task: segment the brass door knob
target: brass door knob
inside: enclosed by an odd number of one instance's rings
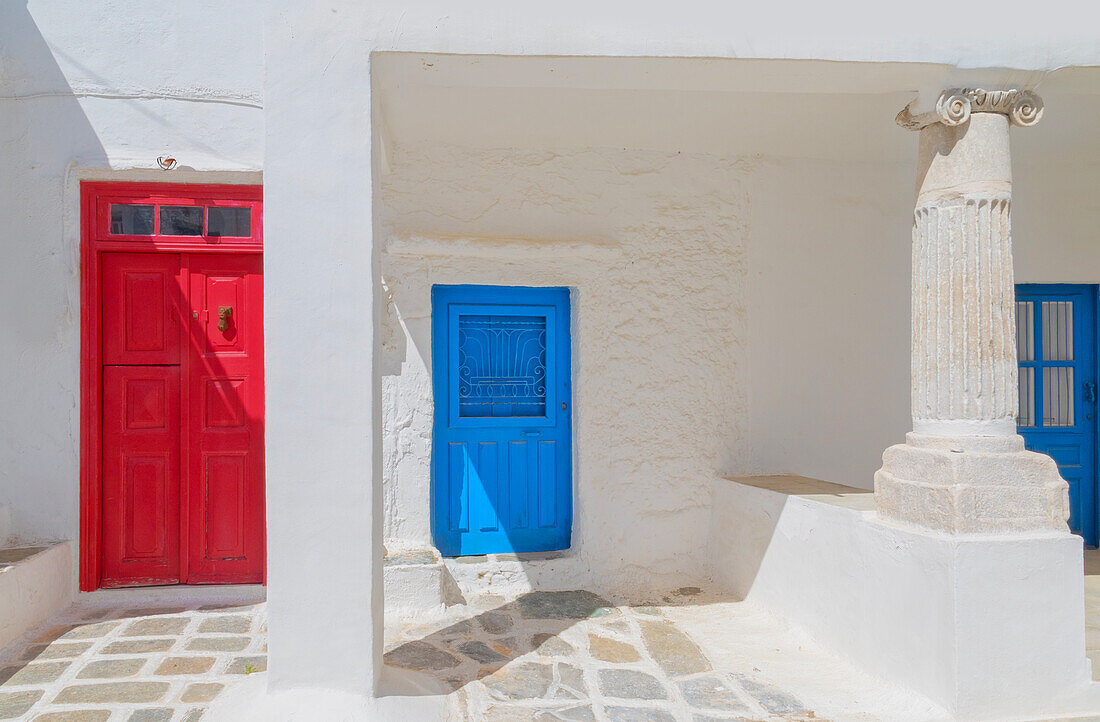
[[[218,330],[224,333],[228,330],[230,319],[232,315],[232,307],[228,306],[220,306],[218,309],[218,317],[219,321],[217,325]]]

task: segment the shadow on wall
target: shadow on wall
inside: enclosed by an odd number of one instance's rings
[[[66,204],[66,174],[73,163],[105,167],[108,156],[24,1],[0,3],[0,157],[5,158],[0,176],[0,216],[4,217],[3,262],[0,266],[0,328],[4,328],[4,342],[0,346],[0,374],[19,383],[0,384],[0,408],[20,410],[0,419],[0,508],[8,519],[0,529],[0,544],[25,544],[75,537],[78,502],[75,493],[79,454],[79,410],[78,253],[74,233],[66,234],[66,211],[75,209],[75,203]]]
[[[30,178],[63,171],[74,159],[84,165],[106,166],[107,154],[59,65],[52,50],[39,29],[25,1],[0,4],[0,66],[5,70],[0,76],[0,101],[4,110],[0,117],[3,121],[1,141],[10,171],[0,176],[0,181],[15,191]]]
[[[386,376],[400,376],[402,372],[402,366],[408,359],[407,339],[403,327],[405,320],[397,307],[393,286],[386,279],[382,278],[383,297],[386,303],[383,309],[384,319],[382,325],[383,331],[381,343],[382,348],[381,359],[381,375]],[[427,348],[427,335],[430,331],[430,319],[424,319],[425,328],[424,335],[424,347]],[[430,360],[430,350],[429,355],[424,357],[425,361]],[[413,328],[409,328],[409,334],[413,333]]]

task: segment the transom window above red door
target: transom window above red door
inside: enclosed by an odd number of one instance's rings
[[[150,184],[146,186],[97,184],[98,190],[92,226],[93,240],[103,242],[143,242],[158,245],[184,241],[190,244],[200,241],[211,245],[230,244],[262,244],[262,196],[258,186],[218,187],[217,196],[204,197],[205,186],[160,185]]]

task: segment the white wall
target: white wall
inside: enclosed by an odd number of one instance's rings
[[[227,14],[224,4],[208,0],[171,5],[122,0],[108,4],[51,0],[47,2],[7,2],[0,5],[0,237],[4,255],[0,267],[0,411],[0,516],[7,516],[0,544],[77,538],[79,417],[79,257],[78,180],[83,177],[159,180],[258,182],[259,174],[233,175],[223,171],[259,171],[263,155],[261,96],[263,61],[258,0],[239,3]],[[157,155],[173,154],[183,167],[222,172],[211,175],[177,172],[140,175],[133,169],[155,169]],[[103,169],[127,170],[129,175],[105,175]]]
[[[1100,283],[1100,195],[1095,191],[1100,185],[1100,157],[1084,156],[1076,164],[1014,165],[1014,193],[1012,210],[1015,274],[1017,283]],[[1013,135],[1014,148],[1024,141],[1023,131]]]
[[[913,171],[908,166],[845,163],[786,159],[763,160],[752,183],[752,219],[749,243],[749,332],[752,465],[743,471],[755,473],[793,473],[870,489],[884,449],[909,432],[909,359],[910,241]]]
[[[387,536],[392,545],[430,544],[428,528],[432,410],[430,366],[430,289],[433,284],[457,283],[566,286],[572,288],[575,462],[574,553],[577,583],[625,593],[702,575],[697,532],[709,519],[710,478],[714,470],[743,464],[747,453],[747,412],[745,274],[746,163],[698,155],[587,148],[543,150],[387,147],[387,171],[380,180],[387,248],[382,261],[388,303],[383,330],[384,467]]]

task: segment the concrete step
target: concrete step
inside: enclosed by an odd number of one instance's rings
[[[70,604],[75,596],[75,578],[72,547],[68,541],[38,546],[0,549],[0,636],[0,651],[14,642],[27,631]]]
[[[445,604],[445,581],[448,576],[438,552],[431,548],[389,549],[384,558],[383,571],[386,615],[404,618],[440,613]]]

